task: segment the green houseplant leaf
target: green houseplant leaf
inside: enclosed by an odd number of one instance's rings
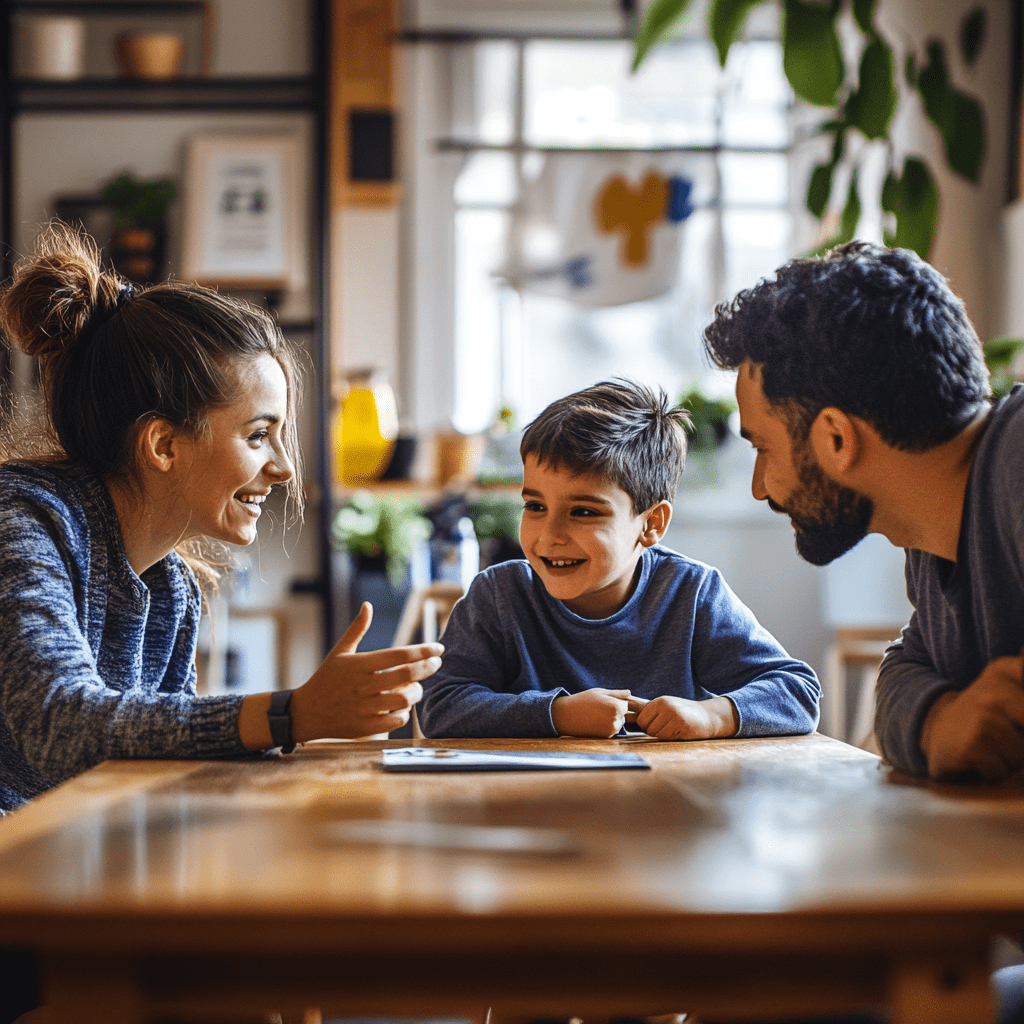
[[[873,24],[874,12],[877,4],[877,0],[853,0],[853,12],[855,20],[860,30],[866,34],[873,34]]]
[[[918,88],[922,97],[926,114],[939,130],[942,136],[947,160],[952,169],[968,180],[977,183],[986,150],[986,137],[983,111],[978,100],[950,86],[946,65],[944,48],[940,42],[933,40],[927,45],[928,63],[918,74]]]
[[[984,39],[986,23],[986,13],[983,7],[976,7],[965,17],[961,25],[960,40],[961,53],[966,64],[972,65],[977,57]]]
[[[709,34],[716,47],[721,67],[725,66],[729,49],[740,33],[751,10],[763,0],[712,0],[708,18],[708,26]]]
[[[896,230],[883,232],[886,246],[912,249],[924,258],[929,254],[933,242],[939,211],[939,195],[937,185],[927,166],[918,158],[906,158],[902,177],[897,177],[893,171],[888,174],[881,193],[881,204],[883,209],[896,217]]]
[[[653,0],[645,13],[635,41],[632,68],[635,72],[651,48],[665,36],[676,22],[683,16],[690,5],[691,0]]]
[[[810,103],[820,106],[834,106],[845,76],[845,68],[836,27],[837,5],[826,5],[795,0],[785,0],[783,19],[783,65],[787,77],[796,94]]]
[[[952,169],[971,182],[978,183],[986,147],[986,140],[983,109],[977,99],[957,90],[952,90],[948,104],[949,110],[947,129],[943,134],[947,159]]]
[[[817,165],[812,172],[808,187],[806,202],[806,207],[816,218],[820,219],[824,213],[831,195],[833,175],[835,166],[832,162]]]
[[[859,194],[857,169],[853,170],[848,190],[847,199],[841,215],[839,229],[836,234],[829,238],[809,252],[807,256],[820,256],[835,246],[850,241],[855,237],[856,231],[862,212],[862,205]]]
[[[896,108],[898,97],[895,82],[892,54],[888,47],[876,37],[864,49],[860,64],[858,89],[847,99],[846,110],[849,120],[869,139],[874,140],[884,137],[888,131]]]

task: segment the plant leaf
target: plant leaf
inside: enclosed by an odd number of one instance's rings
[[[851,241],[855,236],[857,227],[860,219],[862,207],[858,190],[858,177],[856,167],[852,175],[848,191],[847,200],[841,215],[839,228],[836,234],[827,239],[804,255],[808,257],[815,257],[820,256],[836,246]]]
[[[853,0],[853,13],[856,22],[861,31],[867,34],[873,32],[873,18],[877,0]]]
[[[708,28],[709,34],[716,47],[721,67],[725,66],[729,50],[733,42],[737,39],[752,8],[763,0],[713,0],[708,15]]]
[[[970,181],[977,184],[986,149],[986,139],[983,109],[975,98],[956,90],[951,90],[947,104],[948,110],[946,129],[943,133],[947,158],[951,168]]]
[[[846,110],[850,120],[869,140],[883,137],[887,132],[896,108],[898,98],[895,84],[891,50],[877,37],[865,47],[860,64],[858,89],[847,99]]]
[[[795,0],[785,0],[783,24],[784,71],[796,94],[803,99],[818,106],[834,106],[845,75],[845,68],[836,28],[836,14],[833,7]]]
[[[925,112],[942,134],[947,160],[954,171],[972,182],[977,182],[986,151],[986,134],[982,107],[976,99],[950,86],[942,44],[933,40],[928,45],[929,62],[919,75],[918,86],[924,102]]]
[[[906,82],[913,88],[918,88],[918,74],[916,66],[916,55],[912,52],[907,55],[905,62],[904,73]]]
[[[831,194],[834,164],[830,163],[824,163],[815,167],[810,178],[806,200],[806,207],[818,220],[822,217],[826,208]]]
[[[986,10],[981,7],[976,7],[965,17],[961,25],[960,40],[961,53],[966,64],[971,65],[976,60],[984,39],[986,23]]]
[[[934,40],[928,44],[928,62],[918,75],[917,86],[923,99],[926,115],[942,130],[947,113],[945,107],[949,86],[943,47],[941,43]]]
[[[860,220],[862,208],[858,190],[858,178],[857,171],[855,168],[852,174],[848,191],[847,200],[841,215],[838,237],[842,243],[851,240],[856,236],[856,230]]]
[[[896,230],[883,232],[886,246],[907,248],[917,252],[922,258],[927,259],[933,242],[939,211],[939,192],[933,176],[922,160],[915,158],[906,158],[902,178],[897,178],[894,172],[890,172],[883,186],[881,197],[882,209],[896,216]]]
[[[675,23],[683,16],[690,5],[691,0],[653,0],[645,13],[634,44],[634,53],[632,69],[635,72],[653,46],[664,38]]]

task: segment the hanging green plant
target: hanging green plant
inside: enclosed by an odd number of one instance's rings
[[[919,156],[907,156],[901,169],[895,165],[895,149],[889,135],[899,99],[893,50],[874,24],[877,0],[851,0],[853,21],[865,40],[855,67],[844,61],[837,25],[845,0],[710,0],[708,30],[723,67],[753,8],[764,2],[781,3],[783,70],[796,96],[812,105],[829,108],[835,113],[818,127],[822,133],[833,137],[830,158],[812,169],[806,196],[806,208],[820,221],[833,197],[835,171],[845,162],[853,167],[837,233],[819,247],[816,253],[853,238],[862,209],[857,163],[864,151],[850,157],[847,139],[853,130],[869,141],[885,140],[888,166],[880,198],[881,208],[890,216],[894,226],[883,234],[887,245],[911,248],[927,259],[933,244],[940,206],[938,185],[927,163]],[[944,42],[933,38],[926,42],[923,63],[913,51],[906,56],[903,73],[908,86],[920,94],[926,115],[940,132],[948,166],[964,179],[977,184],[986,153],[985,116],[980,101],[956,88],[949,79]],[[653,46],[664,39],[690,6],[692,0],[652,0],[636,36],[633,66],[637,70]],[[984,39],[986,17],[983,7],[975,7],[962,22],[958,40],[961,56],[968,67],[976,61]]]

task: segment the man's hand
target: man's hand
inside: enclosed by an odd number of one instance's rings
[[[988,781],[999,781],[1024,766],[1024,656],[993,659],[971,684],[960,692],[943,694],[930,709],[922,728],[920,742],[927,761],[929,775],[938,779],[973,773]]]
[[[594,688],[556,698],[552,704],[551,711],[553,723],[559,735],[600,738],[613,738],[622,729],[628,709],[629,690],[613,690],[602,688]]]
[[[739,726],[734,704],[726,697],[717,697],[699,701],[671,696],[661,696],[650,701],[636,716],[636,724],[650,735],[663,740],[692,740],[734,736]]]

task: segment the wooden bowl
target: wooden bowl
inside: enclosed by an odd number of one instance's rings
[[[170,79],[178,74],[185,55],[185,41],[181,36],[170,34],[123,34],[115,40],[115,50],[118,64],[125,77],[136,79]]]

